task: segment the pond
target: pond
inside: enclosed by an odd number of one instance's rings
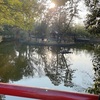
[[[77,44],[74,46],[64,47],[44,46],[39,46],[25,45],[18,43],[12,43],[8,42],[10,43],[1,43],[0,46],[0,82],[15,84],[29,86],[46,88],[60,90],[67,91],[71,91],[85,93],[99,94],[100,92],[100,45],[98,44]],[[0,100],[34,100],[32,99],[28,99],[10,96],[0,95]]]

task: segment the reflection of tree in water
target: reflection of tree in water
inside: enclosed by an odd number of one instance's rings
[[[46,49],[45,56],[42,56],[43,59],[45,64],[45,70],[46,76],[48,76],[54,85],[60,85],[63,81],[64,83],[64,85],[67,86],[73,86],[72,80],[73,76],[73,74],[74,70],[70,69],[70,64],[68,64],[68,60],[69,59],[65,58],[65,55],[60,53],[61,50],[65,48],[60,48],[48,47],[50,48]]]
[[[38,74],[38,76],[42,76],[45,72],[50,79],[54,85],[58,85],[62,83],[63,81],[65,86],[70,86],[74,85],[72,83],[73,72],[75,72],[71,69],[70,68],[70,64],[68,64],[68,58],[65,57],[66,54],[63,54],[59,52],[62,50],[70,50],[65,48],[59,47],[60,48],[52,47],[39,47],[27,46],[23,46],[19,44],[16,44],[16,46],[12,43],[5,43],[1,45],[0,46],[0,80],[2,82],[17,81],[23,78],[24,77],[31,77],[35,75],[36,74]],[[5,48],[6,46],[6,50]]]
[[[93,64],[95,73],[94,73],[95,75],[94,80],[94,84],[92,88],[91,86],[88,90],[89,93],[100,94],[100,45],[95,45],[94,53],[93,62],[92,60]]]
[[[34,74],[31,68],[31,65],[30,67],[28,63],[28,59],[27,54],[28,56],[27,50],[27,46],[23,46],[19,45],[16,46],[12,43],[4,43],[0,45],[0,49],[1,47],[0,52],[0,81],[2,82],[17,81],[21,79],[25,76],[32,76]],[[5,48],[6,46],[6,50]]]
[[[12,62],[14,61],[11,59],[15,57],[15,52],[13,52],[13,45],[11,44],[2,44],[4,45],[0,45],[0,81],[4,82],[8,82],[9,81],[9,77],[11,77],[14,75],[10,76],[11,74],[11,72],[12,68],[10,67]],[[6,46],[6,50],[5,48]],[[8,61],[8,59],[9,59],[9,60]]]
[[[0,100],[5,100],[5,95],[0,94]]]
[[[1,44],[0,45],[0,82],[6,82],[4,83],[11,82],[20,80],[24,77],[30,77],[34,76],[34,67],[32,66],[31,65],[30,61],[31,63],[30,54],[31,54],[29,50],[29,46],[23,46],[19,44],[16,44],[16,45],[12,43],[3,43]],[[4,100],[5,98],[5,96],[4,95],[0,95],[0,100]],[[6,50],[5,48],[6,46]]]

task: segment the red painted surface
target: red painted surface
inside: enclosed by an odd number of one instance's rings
[[[8,84],[6,83],[0,83],[0,94],[10,95],[15,96],[23,97],[32,98],[46,100],[98,100],[99,97],[97,95],[83,94],[77,93],[67,92],[54,90],[46,89],[31,87],[21,86]]]

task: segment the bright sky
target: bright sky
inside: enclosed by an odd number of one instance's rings
[[[54,8],[55,6],[55,4],[53,3],[51,3],[49,4],[50,8]]]
[[[84,19],[85,21],[86,15],[88,12],[84,3],[85,2],[81,0],[81,2],[80,2],[78,7],[79,11],[79,15],[81,19],[75,18],[75,23],[78,24],[80,23],[83,24]]]
[[[55,4],[49,0],[47,2],[47,7],[50,8],[54,8],[55,6]]]
[[[73,19],[75,20],[75,24],[84,24],[83,20],[84,21],[85,20],[87,12],[87,10],[83,0],[81,0],[79,3],[78,10],[79,8],[79,15],[81,19],[77,18]],[[56,5],[48,0],[48,4],[49,8],[54,8],[55,6]]]
[[[74,20],[75,24],[82,24],[83,26],[84,22],[82,21],[85,21],[86,15],[88,13],[85,5],[83,0],[81,0],[79,3],[78,10],[79,8],[79,14],[80,20],[79,18],[75,18]],[[55,6],[55,4],[49,0],[47,2],[48,8],[54,8]]]

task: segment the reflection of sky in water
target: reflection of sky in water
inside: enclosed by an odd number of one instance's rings
[[[74,87],[70,88],[72,87],[65,87],[63,82],[58,86],[53,85],[49,78],[44,74],[43,73],[41,77],[37,76],[37,75],[32,78],[25,78],[19,81],[12,83],[14,84],[18,84],[28,86],[42,87],[47,88],[61,90],[67,91],[71,91],[84,92],[84,90],[90,86],[91,86],[91,85],[93,82],[92,77],[93,79],[93,68],[91,58],[92,60],[91,54],[87,54],[87,53],[83,51],[78,51],[80,52],[75,52],[72,54],[65,54],[65,57],[68,58],[72,65],[71,66],[70,65],[71,69],[75,69],[76,70],[74,74],[73,83],[74,83]],[[16,100],[32,100],[34,99],[29,99],[28,97],[28,99],[16,97],[6,96],[8,98],[5,100],[13,100],[11,99]],[[48,56],[49,60],[52,58],[52,54],[50,51]]]
[[[45,53],[46,51],[46,54],[47,58],[46,56],[48,64],[51,63],[52,59],[52,57],[54,57],[53,53],[49,50],[46,49]]]
[[[71,56],[72,61],[73,63],[72,68],[78,69],[77,70],[74,74],[75,78],[74,77],[73,82],[81,86],[81,87],[88,88],[88,86],[90,86],[93,81],[92,79],[93,77],[93,67],[91,57],[89,54],[84,54],[84,52],[80,52],[82,53],[77,55],[75,53],[72,55]]]

